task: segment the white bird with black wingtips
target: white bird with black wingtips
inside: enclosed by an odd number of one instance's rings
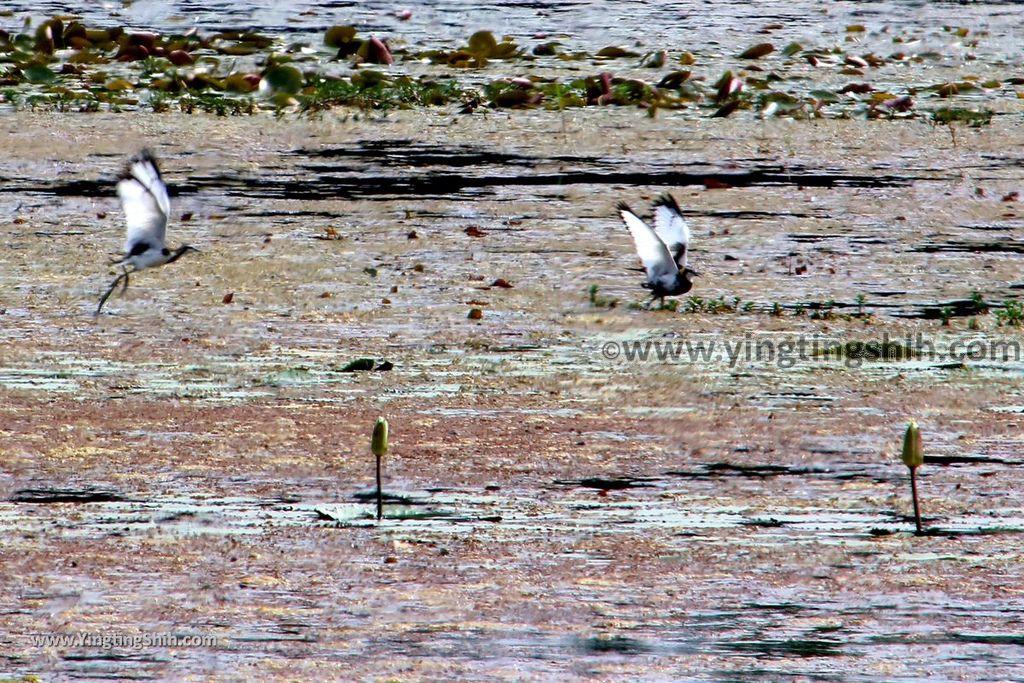
[[[630,209],[626,202],[618,202],[617,208],[634,241],[648,278],[642,286],[653,291],[648,305],[660,298],[663,307],[665,297],[685,294],[693,287],[692,277],[700,275],[687,266],[690,231],[674,198],[666,192],[654,202],[654,229]]]
[[[170,208],[167,189],[163,181],[155,158],[149,150],[143,150],[130,158],[120,176],[117,190],[126,219],[127,231],[123,257],[112,262],[122,266],[123,271],[113,282],[100,300],[95,313],[98,316],[104,304],[119,283],[123,281],[122,293],[128,288],[129,273],[174,262],[187,252],[198,250],[188,245],[183,245],[172,251],[165,244],[166,226]]]

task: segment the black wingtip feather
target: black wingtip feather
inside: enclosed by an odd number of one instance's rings
[[[161,176],[159,166],[155,156],[149,148],[144,148],[128,159],[120,174],[119,179],[127,179],[133,177],[132,170],[132,166],[137,163],[150,163],[156,171],[157,175]]]
[[[681,214],[681,211],[674,197],[669,192],[665,192],[658,197],[653,204],[655,208],[662,206],[669,208],[675,212]]]
[[[628,204],[623,201],[619,201],[616,205],[616,209],[621,212],[624,211],[632,212]]]

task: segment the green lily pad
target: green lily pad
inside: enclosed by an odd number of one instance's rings
[[[49,83],[54,81],[57,77],[55,73],[48,67],[42,64],[35,63],[29,65],[24,68],[23,72],[25,79],[32,83]]]
[[[758,59],[772,53],[775,49],[771,43],[764,42],[753,46],[740,53],[739,58],[744,59]]]
[[[342,26],[334,26],[328,29],[325,35],[324,44],[329,47],[338,48],[353,42],[358,31],[353,26],[344,25]]]
[[[349,373],[363,371],[369,371],[373,370],[375,363],[374,359],[370,358],[360,358],[350,362],[340,369],[340,372]]]
[[[264,74],[262,80],[261,85],[265,84],[273,92],[277,93],[296,94],[301,90],[304,84],[304,79],[302,74],[297,68],[287,65],[280,65],[268,69]]]
[[[472,54],[487,57],[492,56],[497,46],[497,42],[491,31],[478,31],[471,36],[468,43],[468,49]]]
[[[627,49],[615,46],[609,46],[599,50],[596,54],[597,57],[612,59],[631,57],[635,57],[639,56],[638,53],[627,50]]]

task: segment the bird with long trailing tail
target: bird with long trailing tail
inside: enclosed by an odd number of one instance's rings
[[[166,226],[170,208],[167,189],[163,181],[155,158],[150,151],[145,149],[129,159],[118,180],[117,190],[125,216],[127,229],[123,256],[111,263],[122,267],[122,273],[117,276],[100,300],[94,315],[99,316],[104,304],[119,284],[123,282],[122,293],[127,289],[130,273],[174,262],[186,253],[199,250],[185,244],[172,251],[165,244]]]
[[[642,286],[653,293],[647,304],[648,308],[657,298],[663,307],[665,296],[674,296],[687,293],[693,286],[692,278],[700,274],[687,266],[690,231],[674,198],[665,192],[654,202],[654,224],[653,228],[630,209],[625,202],[618,202],[617,208],[634,241],[648,279]]]

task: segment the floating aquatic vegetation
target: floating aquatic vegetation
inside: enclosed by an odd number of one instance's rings
[[[917,116],[922,103],[954,100],[966,93],[976,98],[1019,97],[1011,86],[1024,85],[1024,78],[1012,74],[954,75],[946,82],[927,84],[900,83],[900,89],[863,81],[865,71],[888,64],[944,60],[956,55],[947,50],[912,52],[918,38],[893,37],[904,49],[884,57],[868,43],[880,33],[848,33],[863,50],[850,51],[849,46],[806,46],[793,41],[781,47],[762,41],[732,54],[737,63],[710,87],[709,75],[671,67],[697,65],[695,53],[662,46],[642,55],[628,47],[609,45],[594,52],[566,51],[558,41],[544,40],[525,50],[513,40],[482,29],[456,47],[397,48],[396,54],[385,37],[360,35],[352,25],[331,26],[316,40],[307,42],[243,30],[202,34],[197,30],[166,34],[123,27],[94,28],[68,17],[53,17],[19,33],[0,32],[0,87],[13,89],[0,95],[0,105],[87,111],[145,107],[164,112],[176,104],[181,111],[207,110],[222,113],[282,112],[291,106],[305,112],[343,106],[383,110],[408,107],[454,105],[464,114],[482,107],[513,109],[556,109],[611,105],[640,107],[652,116],[660,109],[693,109],[698,115],[724,117],[751,110],[755,116],[900,118]],[[651,78],[619,78],[610,71],[565,79],[526,70],[543,57],[611,65],[625,59],[640,59],[622,67],[651,69]],[[515,75],[495,74],[488,79],[453,77],[448,73],[400,72],[407,62],[421,68],[493,69],[495,59],[516,64]],[[946,107],[924,113],[939,123],[960,121],[975,127],[989,123],[992,111]],[[840,72],[859,77],[837,91],[834,81]],[[822,67],[820,84],[808,77],[805,62]],[[249,95],[261,90],[261,99],[227,98],[226,94]],[[760,61],[777,54],[768,73]],[[370,68],[361,76],[362,67],[377,64],[393,69]]]
[[[596,54],[596,57],[607,59],[617,59],[631,57],[636,57],[640,56],[639,53],[634,52],[624,48],[616,46],[609,46],[600,49]]]
[[[440,50],[430,50],[420,53],[419,57],[428,59],[435,64],[445,64],[457,68],[484,68],[491,59],[511,59],[522,55],[522,51],[514,41],[508,36],[499,42],[490,31],[477,31],[470,37],[466,46],[452,51]]]
[[[760,43],[750,47],[737,56],[741,59],[755,60],[768,55],[775,51],[775,47],[770,43],[764,42],[766,43]]]
[[[994,113],[992,110],[983,110],[977,111],[958,108],[944,108],[935,111],[932,115],[932,118],[935,123],[949,125],[956,122],[963,123],[971,127],[978,128],[990,124]]]

